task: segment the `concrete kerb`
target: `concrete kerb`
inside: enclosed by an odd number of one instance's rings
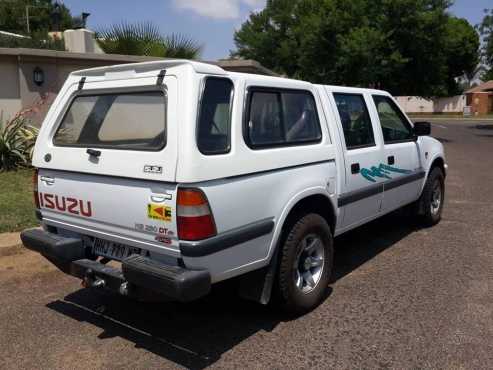
[[[13,232],[9,233],[1,233],[0,236],[0,248],[12,247],[17,246],[22,244],[20,237],[20,233],[18,232]]]
[[[3,257],[19,253],[22,251],[22,243],[20,237],[20,232],[13,232],[11,233],[0,233],[0,257]]]

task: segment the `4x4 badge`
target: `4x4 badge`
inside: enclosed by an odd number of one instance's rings
[[[162,166],[150,165],[145,165],[144,168],[144,173],[162,174]]]

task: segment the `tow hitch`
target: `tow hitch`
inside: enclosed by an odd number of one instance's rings
[[[98,261],[84,258],[87,254],[80,239],[68,238],[42,230],[25,230],[21,235],[22,241],[26,247],[40,253],[58,266],[63,271],[82,280],[82,286],[88,288],[107,289],[122,295],[144,300],[161,301],[175,300],[185,302],[199,298],[209,293],[211,286],[211,280],[210,273],[205,270],[193,270],[175,265],[168,265],[144,256],[134,254],[122,260],[121,269],[106,265],[108,260],[102,259]]]
[[[82,280],[81,282],[81,286],[85,288],[103,288],[107,285],[106,284],[105,280],[100,278],[96,277],[94,273],[91,269],[87,269],[86,275]]]

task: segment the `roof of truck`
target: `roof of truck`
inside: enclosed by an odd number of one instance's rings
[[[190,65],[196,73],[215,75],[246,77],[252,78],[255,75],[255,79],[267,82],[274,83],[281,81],[285,83],[293,83],[299,85],[304,84],[327,88],[331,91],[340,91],[350,93],[360,93],[365,92],[383,94],[388,94],[387,92],[380,90],[366,88],[328,85],[316,85],[306,81],[277,76],[256,74],[241,72],[233,72],[225,70],[217,65],[203,62],[181,59],[172,59],[168,60],[164,60],[136,63],[122,64],[86,69],[72,72],[72,76],[100,76],[109,73],[132,71],[136,73],[143,73],[163,70],[184,65]]]
[[[72,75],[77,76],[95,76],[104,75],[105,73],[109,73],[129,71],[134,71],[137,73],[142,73],[161,70],[184,65],[188,65],[192,67],[195,72],[199,73],[219,75],[226,75],[227,73],[224,69],[216,65],[188,60],[176,59],[171,60],[165,60],[137,63],[121,64],[80,70],[72,72]]]
[[[354,87],[347,86],[333,85],[316,85],[326,87],[329,91],[347,93],[357,93],[362,94],[360,93],[366,92],[372,94],[379,94],[388,95],[390,94],[386,91],[377,89],[370,88]]]

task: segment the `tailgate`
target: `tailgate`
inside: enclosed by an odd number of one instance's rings
[[[178,256],[179,248],[177,237],[176,216],[176,193],[177,185],[171,182],[151,181],[136,179],[44,169],[40,169],[38,179],[38,191],[43,221],[50,225],[60,227],[88,235],[128,245]]]
[[[87,81],[82,89],[78,89],[77,84],[70,85],[52,108],[43,125],[36,143],[33,158],[33,165],[42,168],[100,175],[124,176],[129,178],[175,182],[178,146],[177,141],[178,127],[180,123],[177,115],[178,93],[177,78],[170,75],[165,78],[162,85],[156,86],[156,78],[140,78],[117,80]]]

